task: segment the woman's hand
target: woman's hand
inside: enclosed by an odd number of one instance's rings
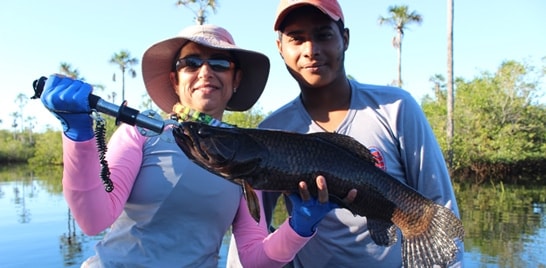
[[[85,141],[91,139],[94,135],[92,124],[92,118],[90,117],[91,109],[89,105],[89,96],[92,91],[92,86],[85,82],[61,75],[51,75],[46,82],[44,86],[44,90],[41,96],[41,100],[44,105],[54,116],[60,120],[63,127],[63,131],[68,138],[75,141]]]

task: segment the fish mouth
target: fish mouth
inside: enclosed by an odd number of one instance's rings
[[[192,122],[184,122],[173,128],[173,135],[177,144],[180,148],[190,160],[207,170],[224,178],[231,180],[244,177],[252,172],[261,161],[264,148],[260,145],[236,129],[210,126],[202,123]]]
[[[201,130],[196,124],[188,122],[184,122],[179,124],[179,126],[175,127],[173,131],[173,134],[178,145],[186,155],[190,158],[198,158],[207,162],[210,160],[209,156],[203,149],[200,144],[198,135]]]
[[[173,134],[178,145],[187,156],[187,157],[201,165],[203,165],[208,169],[213,169],[219,172],[223,172],[223,168],[229,168],[226,164],[233,160],[235,153],[234,149],[231,147],[238,148],[239,146],[233,144],[234,141],[227,136],[223,135],[225,128],[221,131],[213,127],[201,123],[191,122],[184,122],[179,124],[179,126],[174,128]]]

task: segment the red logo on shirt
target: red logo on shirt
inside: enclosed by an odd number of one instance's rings
[[[373,147],[370,147],[369,149],[374,158],[376,162],[376,166],[384,171],[386,171],[386,167],[385,164],[384,159],[381,152],[377,148]]]

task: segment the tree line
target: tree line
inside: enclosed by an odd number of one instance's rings
[[[455,181],[474,183],[500,182],[516,184],[539,183],[546,184],[546,136],[546,106],[541,100],[544,96],[544,80],[546,73],[546,66],[536,66],[511,60],[501,64],[496,72],[492,73],[485,72],[468,81],[462,78],[455,79],[456,88],[454,118],[453,165],[450,169]],[[48,130],[42,133],[31,133],[25,130],[0,130],[0,163],[29,163],[33,165],[62,165],[62,153],[61,132],[53,130]],[[430,79],[432,83],[431,93],[426,95],[420,103],[443,151],[447,155],[447,139],[445,133],[447,122],[446,118],[447,110],[446,106],[447,94],[445,79],[440,75],[436,75]],[[258,106],[246,112],[227,112],[223,121],[242,127],[256,127],[267,115]],[[107,121],[107,139],[117,127],[113,118],[104,116]]]
[[[479,183],[489,180],[523,184],[541,182],[546,184],[546,123],[546,106],[543,102],[545,70],[546,56],[540,69],[529,64],[515,61],[507,61],[501,64],[495,73],[485,72],[471,80],[455,79],[456,87],[454,117],[454,138],[452,142],[453,158],[452,173],[458,180]],[[444,152],[447,153],[448,143],[445,133],[447,124],[446,93],[444,79],[440,74],[430,79],[434,84],[434,93],[425,97],[422,103],[422,107]]]

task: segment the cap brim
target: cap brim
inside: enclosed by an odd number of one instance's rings
[[[292,4],[284,8],[276,17],[276,19],[274,25],[274,31],[275,31],[279,30],[280,26],[288,14],[295,9],[302,7],[307,5],[312,6],[318,9],[331,18],[332,20],[337,21],[342,18],[339,16],[331,12],[327,9],[318,4],[311,1],[307,2],[295,2]]]

